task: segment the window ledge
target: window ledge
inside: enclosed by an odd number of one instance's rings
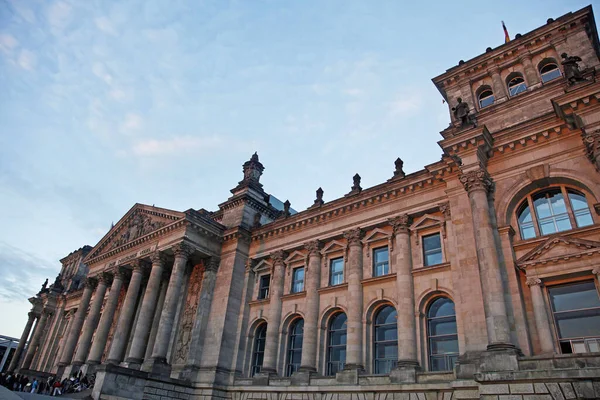
[[[441,270],[451,269],[450,268],[451,265],[449,261],[444,263],[438,264],[430,266],[423,267],[419,267],[415,269],[413,269],[412,274],[415,275],[425,274],[431,272],[438,272]]]
[[[363,286],[367,286],[373,284],[382,283],[390,281],[394,281],[396,278],[396,273],[392,273],[388,274],[376,277],[367,278],[362,280],[361,283]]]
[[[270,298],[265,298],[267,299],[261,299],[253,300],[248,303],[250,306],[254,305],[265,304],[269,304],[270,302]]]
[[[291,293],[281,296],[282,301],[283,300],[297,298],[304,298],[306,295],[306,291],[300,291],[302,292],[292,293]]]
[[[342,290],[346,290],[348,286],[347,282],[342,284],[331,286],[329,286],[318,289],[318,292],[322,293],[325,292],[335,291]]]

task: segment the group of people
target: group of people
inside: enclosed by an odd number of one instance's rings
[[[34,377],[31,381],[26,375],[0,373],[0,384],[10,390],[56,396],[67,393],[79,392],[93,386],[94,381],[94,377],[88,377],[88,375],[83,375],[81,371],[74,373],[70,378],[66,378],[61,381],[52,376],[46,379],[39,379]]]

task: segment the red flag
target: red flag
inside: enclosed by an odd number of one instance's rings
[[[510,37],[507,29],[503,21],[502,22],[502,26],[504,31],[505,37],[505,43],[508,43],[510,41]]]

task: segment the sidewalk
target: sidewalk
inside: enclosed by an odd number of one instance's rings
[[[91,391],[90,389],[77,393],[70,394],[53,397],[45,395],[27,393],[25,392],[13,392],[9,390],[4,387],[0,386],[0,400],[44,400],[73,399],[83,399],[88,396],[91,396]]]

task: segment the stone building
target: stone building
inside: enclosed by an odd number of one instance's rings
[[[358,174],[346,196],[325,203],[320,188],[313,205],[297,213],[268,194],[259,181],[264,169],[256,153],[243,166],[243,178],[216,212],[193,209],[181,212],[137,204],[92,248],[85,247],[62,260],[63,270],[55,283],[31,299],[34,306],[20,342],[25,344],[36,319],[27,353],[10,366],[31,374],[52,373],[64,376],[80,370],[97,375],[93,398],[169,399],[173,398],[292,399],[529,399],[600,398],[600,301],[597,281],[600,265],[600,84],[595,74],[600,65],[598,37],[591,6],[563,16],[446,71],[432,80],[449,106],[451,125],[441,133],[442,160],[406,175],[399,158],[389,180],[371,188],[361,188]]]

